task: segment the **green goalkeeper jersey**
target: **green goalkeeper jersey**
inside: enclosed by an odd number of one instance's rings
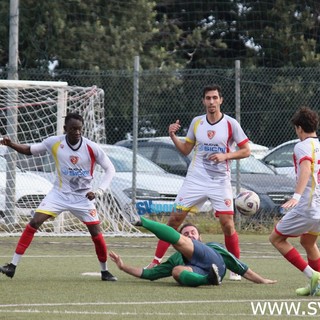
[[[158,279],[172,276],[172,269],[176,266],[181,265],[185,265],[181,252],[176,252],[169,257],[166,261],[150,269],[144,269],[141,276],[142,279],[152,280],[156,280]],[[214,242],[210,242],[205,244],[220,254],[222,257],[226,266],[226,268],[233,272],[242,276],[248,269],[248,266],[242,262],[229,252],[220,244]]]

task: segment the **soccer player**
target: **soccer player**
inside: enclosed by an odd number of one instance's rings
[[[234,215],[233,200],[233,195],[230,174],[230,161],[236,159],[247,158],[250,154],[249,140],[237,121],[229,116],[221,112],[221,106],[223,99],[220,86],[216,85],[204,87],[202,101],[207,113],[196,117],[192,120],[185,141],[181,141],[176,134],[181,127],[179,120],[169,126],[169,134],[176,147],[182,154],[187,155],[194,149],[194,157],[188,169],[188,173],[182,186],[175,200],[175,205],[168,221],[168,225],[176,229],[181,225],[188,213],[193,208],[199,208],[209,199],[215,211],[215,215],[219,218],[220,223],[225,239],[226,249],[238,258],[240,257],[240,251],[238,235],[235,229],[233,215]],[[150,268],[160,263],[170,244],[163,241],[159,241],[155,253],[155,257],[148,267]],[[239,280],[242,278],[238,274],[230,273],[230,280]],[[238,147],[235,151],[234,144]]]
[[[282,205],[283,208],[290,209],[278,223],[270,236],[270,241],[277,250],[292,264],[307,276],[310,280],[310,285],[305,288],[300,288],[295,291],[299,295],[320,295],[320,272],[320,253],[317,244],[317,236],[320,231],[320,188],[319,184],[320,180],[320,144],[316,134],[319,123],[319,115],[308,107],[301,107],[294,115],[291,120],[297,135],[300,140],[294,147],[293,159],[296,173],[296,181],[295,192],[292,198]],[[308,262],[304,260],[298,251],[287,241],[288,237],[300,237],[300,242],[306,252]]]
[[[41,142],[31,145],[20,144],[12,142],[8,137],[4,137],[0,143],[12,148],[18,152],[27,155],[39,155],[48,152],[53,156],[56,164],[56,178],[53,188],[42,201],[20,237],[13,257],[11,263],[5,265],[0,267],[0,271],[7,276],[12,278],[15,273],[16,267],[24,253],[31,243],[36,232],[47,219],[57,217],[62,211],[69,211],[86,225],[90,233],[101,268],[101,279],[104,281],[116,281],[117,279],[108,271],[107,262],[107,247],[102,232],[94,201],[97,196],[101,196],[109,186],[115,173],[115,169],[111,161],[97,144],[82,136],[82,131],[84,122],[83,117],[75,113],[70,113],[65,117],[64,135],[48,137]],[[105,172],[100,185],[96,191],[92,190],[93,171],[97,163],[103,168]]]
[[[116,263],[119,269],[129,274],[142,279],[154,280],[171,276],[181,285],[196,287],[202,285],[219,285],[228,269],[255,283],[268,284],[276,283],[276,280],[265,279],[253,271],[244,263],[239,260],[225,249],[219,244],[212,242],[205,244],[201,241],[201,237],[198,229],[192,224],[186,224],[182,226],[180,233],[170,226],[141,217],[141,222],[142,226],[155,234],[158,238],[171,243],[177,252],[170,256],[168,260],[149,269],[145,269],[140,267],[135,267],[124,264],[120,256],[114,252],[109,253],[110,258]]]

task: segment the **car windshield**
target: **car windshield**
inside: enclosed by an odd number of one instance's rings
[[[133,167],[132,160],[133,152],[129,149],[118,147],[120,148],[103,148],[115,167],[117,172],[133,172]],[[165,171],[151,161],[137,154],[137,172],[141,172],[164,173]]]
[[[240,160],[240,173],[245,174],[245,173],[250,174],[264,174],[275,175],[276,173],[270,168],[259,160],[252,156],[248,157]],[[231,164],[231,173],[236,175],[236,171],[237,161],[232,161]]]
[[[281,147],[273,151],[264,158],[264,162],[277,168],[286,167],[292,167],[294,166],[293,159],[293,152],[296,142],[295,142],[288,144]]]

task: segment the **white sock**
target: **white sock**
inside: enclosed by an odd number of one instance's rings
[[[315,271],[308,265],[303,271],[304,275],[305,274],[310,280],[312,276]]]
[[[100,262],[101,270],[101,271],[105,271],[108,270],[107,262]]]
[[[22,256],[21,254],[14,253],[11,263],[16,266],[17,266]]]

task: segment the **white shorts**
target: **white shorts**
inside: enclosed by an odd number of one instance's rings
[[[278,234],[291,237],[297,237],[303,234],[308,233],[316,235],[320,234],[320,219],[312,219],[299,214],[295,210],[291,210],[276,224],[275,230]]]
[[[208,199],[216,212],[216,216],[219,216],[219,214],[234,214],[233,201],[233,195],[231,183],[228,179],[221,179],[206,181],[197,181],[187,176],[176,198],[175,203],[177,210],[189,211],[194,208],[198,211]]]
[[[52,189],[42,201],[39,206],[35,211],[41,213],[49,215],[54,217],[58,216],[61,212],[66,211],[70,211],[73,215],[86,224],[96,224],[100,222],[95,205],[95,201],[90,201],[89,199],[82,195],[64,194],[54,189]]]

